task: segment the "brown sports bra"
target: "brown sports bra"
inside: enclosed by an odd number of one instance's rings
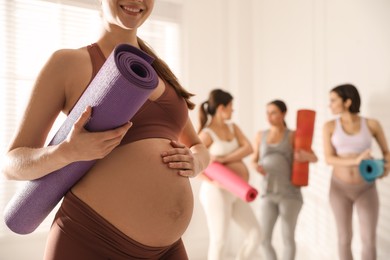
[[[165,89],[162,95],[155,100],[147,100],[131,120],[133,124],[122,140],[121,145],[127,144],[133,142],[143,139],[152,138],[163,138],[171,140],[177,140],[182,130],[188,119],[188,110],[187,105],[183,97],[179,96],[174,89],[174,88],[165,82]],[[97,73],[104,63],[106,59],[98,45],[95,43],[87,46],[87,48],[91,58],[93,69],[91,80],[95,77]]]

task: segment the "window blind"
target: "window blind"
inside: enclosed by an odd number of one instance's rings
[[[0,0],[0,128],[0,153],[3,154],[13,135],[23,112],[33,84],[36,77],[46,61],[55,50],[63,48],[77,48],[87,45],[96,41],[101,30],[100,5],[98,0]],[[149,44],[160,57],[164,59],[179,78],[181,70],[180,51],[180,4],[161,0],[155,3],[155,9],[152,15],[139,30],[139,36]],[[0,180],[0,211],[3,212],[5,206],[16,190],[24,182],[8,181],[1,175]],[[47,231],[53,216],[53,212],[35,232]],[[49,140],[64,119],[65,115],[60,115],[47,139]],[[4,236],[9,232],[3,221],[0,221],[0,237]]]

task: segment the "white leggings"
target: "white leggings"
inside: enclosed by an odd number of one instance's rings
[[[296,251],[295,238],[295,229],[299,213],[303,204],[302,199],[285,197],[278,194],[272,194],[261,198],[260,205],[261,210],[260,215],[260,224],[263,231],[264,232],[261,244],[262,252],[265,260],[276,260],[277,256],[272,244],[272,235],[275,223],[278,217],[281,216],[281,227],[284,247],[282,260],[294,260]]]
[[[255,259],[255,254],[260,242],[261,236],[259,224],[250,205],[226,190],[218,187],[206,181],[203,181],[200,191],[200,200],[205,212],[209,231],[209,241],[208,260],[224,260],[224,253],[230,221],[234,220],[238,225],[246,233],[245,238],[239,251],[236,257],[237,260],[250,260]]]

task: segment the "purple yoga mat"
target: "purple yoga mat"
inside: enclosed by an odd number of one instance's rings
[[[90,131],[102,131],[115,128],[124,124],[130,120],[147,99],[152,91],[157,87],[159,77],[151,65],[154,59],[142,51],[130,45],[120,44],[112,52],[96,76],[85,91],[51,141],[49,145],[56,145],[65,140],[73,125],[88,105],[92,107],[92,115],[85,128]],[[39,179],[29,181],[15,194],[6,207],[4,217],[7,225],[14,233],[25,234],[33,232],[42,222],[58,203],[69,189],[93,166],[96,160],[75,162],[70,164]]]

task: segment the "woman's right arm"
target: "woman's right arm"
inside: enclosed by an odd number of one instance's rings
[[[324,125],[323,130],[323,137],[324,153],[325,159],[327,164],[334,166],[358,166],[363,159],[367,159],[370,158],[370,150],[367,150],[355,157],[341,157],[337,155],[335,149],[332,144],[331,141],[331,137],[334,130],[335,125],[335,121],[329,121]]]
[[[235,137],[238,141],[239,145],[239,147],[233,151],[223,156],[219,156],[215,159],[220,163],[227,164],[237,162],[241,162],[246,156],[250,155],[253,151],[251,143],[241,130],[236,124],[233,124],[233,130]]]
[[[266,174],[263,168],[259,163],[260,157],[260,151],[259,149],[262,137],[262,133],[260,130],[256,135],[253,144],[253,151],[251,163],[252,167],[259,173],[263,175],[265,175]]]
[[[45,143],[47,136],[54,122],[58,115],[63,109],[67,99],[67,91],[69,83],[74,75],[74,71],[77,64],[68,57],[67,52],[57,51],[50,58],[39,74],[33,88],[27,105],[13,139],[10,144],[2,165],[2,171],[7,179],[18,180],[31,180],[39,178],[63,167],[70,163],[77,161],[98,159],[103,157],[107,154],[116,146],[117,146],[129,127],[130,123],[114,130],[98,133],[89,133],[84,129],[84,125],[89,119],[91,112],[90,107],[85,111],[74,125],[66,140],[57,145],[43,147]]]

